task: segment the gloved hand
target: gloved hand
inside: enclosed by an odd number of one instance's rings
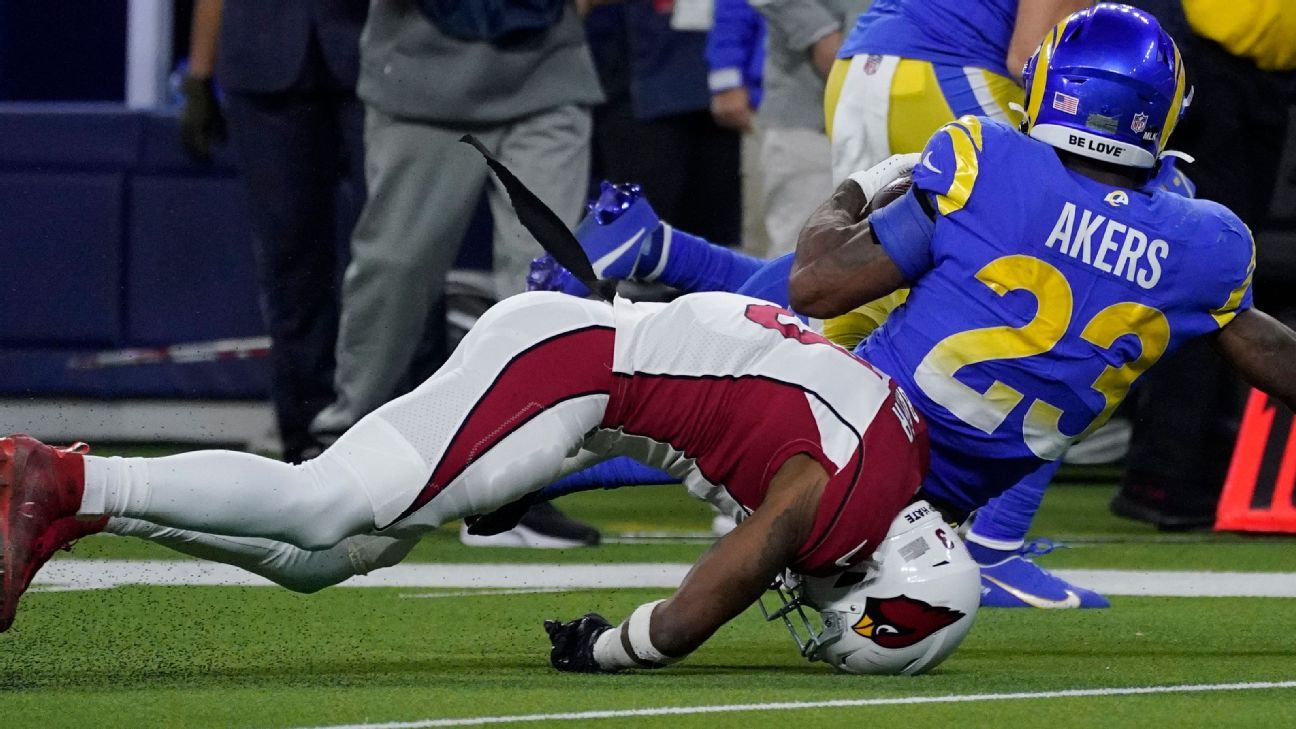
[[[533,492],[492,512],[481,515],[468,516],[464,520],[468,528],[468,533],[477,536],[494,536],[517,527],[521,519],[533,505],[539,501],[539,492]]]
[[[593,655],[594,645],[599,636],[614,627],[598,613],[588,613],[580,618],[564,623],[557,620],[548,620],[544,622],[544,627],[552,643],[550,658],[551,665],[558,671],[588,673],[609,672],[599,666]]]
[[[203,162],[210,161],[213,144],[226,141],[226,126],[224,117],[216,97],[212,79],[185,76],[181,88],[185,99],[179,119],[180,141],[190,156],[197,161]]]

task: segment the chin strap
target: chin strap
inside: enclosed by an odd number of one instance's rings
[[[1017,113],[1020,117],[1017,121],[1017,126],[1019,130],[1024,131],[1028,128],[1030,121],[1027,111],[1022,105],[1014,101],[1007,104],[1009,110]]]
[[[1167,157],[1179,159],[1191,164],[1195,162],[1195,158],[1190,154],[1177,150],[1165,150],[1158,155],[1158,159],[1167,158]]]

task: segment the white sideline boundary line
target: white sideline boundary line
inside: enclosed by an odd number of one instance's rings
[[[678,586],[692,565],[685,563],[624,563],[598,564],[522,563],[405,563],[346,581],[339,586],[345,588],[377,587],[442,590],[498,589],[519,591],[654,588],[672,589]],[[66,591],[106,589],[127,585],[178,586],[270,586],[271,582],[232,566],[194,560],[113,560],[57,559],[46,565],[33,582],[34,591]],[[1055,572],[1059,577],[1105,595],[1154,597],[1251,597],[1296,598],[1296,572],[1266,572],[1262,573],[1061,569]]]
[[[310,729],[418,729],[548,721],[567,721],[723,713],[804,710],[808,709],[979,702],[1066,698],[1107,697],[1158,694],[1287,689],[1296,688],[1296,681],[1211,684],[1190,684],[1161,686],[1059,690],[1055,691],[834,700],[711,705],[552,713],[541,714],[433,719],[399,722],[334,725],[324,725]]]

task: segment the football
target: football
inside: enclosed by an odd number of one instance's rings
[[[912,187],[913,182],[911,173],[907,173],[884,186],[868,201],[863,210],[863,215],[866,216],[900,198]]]

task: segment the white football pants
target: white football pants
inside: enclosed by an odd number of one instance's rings
[[[128,517],[139,521],[111,520],[111,531],[147,537],[194,555],[238,565],[298,590],[400,561],[419,535],[450,520],[493,511],[599,458],[580,449],[585,437],[602,422],[612,378],[613,317],[610,305],[542,291],[511,297],[485,313],[443,368],[416,389],[367,415],[317,458],[297,466],[236,451],[202,451],[160,458],[86,458],[86,487],[80,514]],[[319,579],[301,578],[294,565],[306,565]],[[389,542],[344,539],[377,533]]]

